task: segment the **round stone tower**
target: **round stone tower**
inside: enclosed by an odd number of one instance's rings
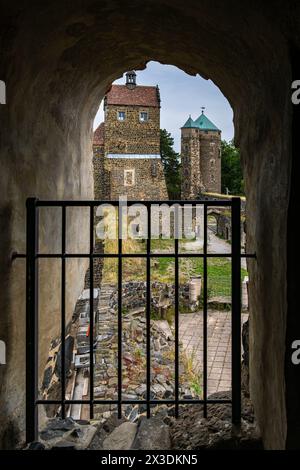
[[[182,188],[181,195],[182,199],[191,199],[196,198],[201,192],[205,192],[221,193],[221,131],[207,118],[202,110],[201,114],[194,122],[191,115],[181,129],[181,147],[182,169]]]

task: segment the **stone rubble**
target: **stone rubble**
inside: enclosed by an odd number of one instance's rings
[[[192,414],[190,407],[181,406],[179,420],[174,419],[174,405],[151,405],[151,420],[146,419],[146,404],[122,405],[123,416],[121,420],[117,419],[116,405],[94,405],[94,421],[82,420],[84,406],[76,405],[66,410],[69,416],[64,420],[57,418],[49,419],[40,434],[40,442],[30,444],[32,449],[82,449],[86,448],[111,450],[138,449],[156,450],[165,449],[255,448],[260,448],[261,443],[253,422],[253,413],[249,400],[245,398],[243,406],[244,412],[241,428],[237,430],[231,423],[231,408],[227,405],[218,405],[213,407],[206,421],[203,417],[202,406],[198,404]],[[94,289],[94,398],[108,400],[117,398],[118,388],[118,314],[115,301],[116,289],[114,285],[103,284],[100,289]],[[128,302],[127,307],[122,314],[122,400],[142,400],[146,398],[146,327],[145,308],[135,303],[133,309]],[[68,328],[67,367],[68,377],[72,377],[73,386],[69,396],[83,399],[88,396],[89,370],[89,296],[85,292],[77,302],[72,324]],[[151,399],[174,399],[174,336],[172,326],[165,320],[151,320],[150,348],[151,356]],[[45,371],[43,384],[44,396],[51,397],[51,391],[56,384],[56,393],[59,398],[60,387],[59,374],[60,340],[55,340],[52,345],[51,354]],[[184,380],[184,371],[181,364],[180,371],[180,398],[199,398]],[[215,394],[217,398],[228,398],[228,391]],[[71,362],[73,346],[75,354]]]
[[[118,318],[115,306],[115,287],[110,285],[102,285],[99,298],[99,308],[97,312],[97,342],[95,346],[95,363],[94,378],[95,384],[94,393],[95,399],[116,399],[118,383],[117,377],[118,365]],[[146,322],[144,309],[129,310],[122,314],[122,365],[123,369],[122,396],[124,400],[141,400],[146,398]],[[151,399],[161,399],[174,398],[174,350],[175,344],[172,330],[166,320],[151,320],[150,348],[151,352],[151,370],[152,374]],[[124,415],[129,421],[136,422],[140,415],[145,413],[146,405],[123,405]],[[117,407],[114,405],[95,405],[95,419],[103,419],[103,412],[112,411]],[[182,397],[187,390],[188,395],[195,395],[184,382],[179,389]]]

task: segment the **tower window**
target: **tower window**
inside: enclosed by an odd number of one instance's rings
[[[131,170],[124,170],[124,186],[134,186],[135,182],[135,170],[133,169]]]
[[[123,111],[119,111],[118,114],[118,120],[121,121],[125,121],[125,112]]]
[[[149,119],[148,112],[140,112],[140,121],[143,122],[147,122]]]

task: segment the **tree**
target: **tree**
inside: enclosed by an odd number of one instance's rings
[[[180,155],[176,153],[173,147],[174,143],[174,140],[170,133],[165,129],[160,129],[160,147],[161,155],[169,198],[172,199],[180,199],[181,183],[181,172]]]
[[[240,153],[239,149],[235,147],[233,141],[227,142],[224,139],[221,143],[222,186],[222,192],[226,193],[228,190],[230,194],[239,195],[244,195],[244,183],[241,165],[240,157]]]

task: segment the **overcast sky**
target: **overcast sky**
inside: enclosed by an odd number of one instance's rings
[[[234,134],[234,130],[232,121],[233,117],[233,112],[227,100],[213,82],[209,80],[205,80],[198,75],[195,77],[188,75],[176,67],[169,65],[165,65],[155,62],[149,62],[145,71],[137,71],[137,85],[159,85],[161,98],[161,128],[167,129],[172,135],[174,139],[174,147],[176,151],[180,152],[180,128],[186,122],[190,113],[194,120],[201,114],[201,107],[205,105],[205,114],[216,126],[222,130],[222,139],[231,140]],[[94,129],[104,120],[103,107],[103,102],[101,104],[95,118]],[[116,84],[125,84],[125,74],[124,77],[114,82]]]

